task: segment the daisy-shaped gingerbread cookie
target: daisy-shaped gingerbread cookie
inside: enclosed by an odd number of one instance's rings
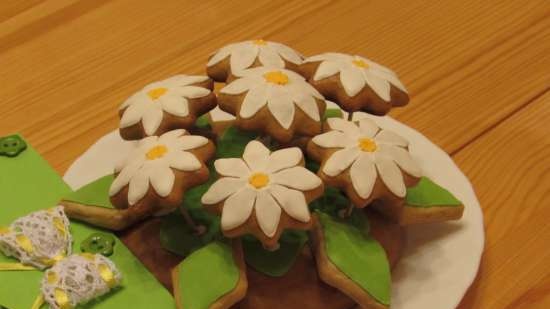
[[[404,106],[408,103],[409,97],[406,89],[393,71],[383,66],[361,56],[336,53],[326,53],[306,58],[300,68],[300,73],[307,78],[311,84],[330,100],[337,102],[342,108],[349,112],[362,111],[377,115],[383,115],[389,112],[392,107]]]
[[[301,54],[289,47],[283,44],[259,39],[235,43],[224,46],[213,54],[210,58],[207,64],[207,74],[216,81],[224,82],[234,74],[238,73],[243,70],[249,68],[263,66],[297,71],[298,67],[302,62],[303,58]]]
[[[226,237],[235,237],[250,233],[260,240],[266,248],[275,248],[280,237],[284,229],[311,229],[312,221],[308,206],[310,202],[322,195],[324,188],[321,179],[304,167],[303,155],[300,149],[295,147],[278,150],[271,153],[263,144],[257,141],[252,141],[245,147],[243,158],[235,158],[219,159],[214,162],[216,170],[220,177],[202,197],[202,203],[207,207],[221,214],[221,228]]]
[[[218,101],[221,109],[236,116],[235,126],[245,130],[260,131],[271,136],[278,141],[284,143],[288,142],[296,135],[312,136],[321,132],[321,119],[326,107],[323,97],[318,91],[305,81],[303,77],[296,73],[285,69],[272,69],[264,67],[259,67],[242,71],[236,79],[220,90]]]
[[[208,112],[216,106],[216,96],[212,91],[214,82],[206,76],[177,75],[167,79],[149,84],[126,100],[120,107],[120,133],[123,138],[129,140],[140,139],[147,136],[160,135],[168,131],[178,129],[187,129],[193,127],[197,118],[201,115]]]
[[[318,174],[327,185],[342,188],[355,206],[361,208],[366,206],[376,199],[390,205],[402,204],[407,192],[407,188],[415,185],[422,175],[421,170],[410,154],[408,147],[408,141],[393,132],[379,128],[371,119],[363,118],[357,122],[353,122],[338,118],[329,118],[326,123],[325,133],[315,136],[308,144],[307,152],[313,159],[322,162]]]
[[[215,148],[212,142],[205,137],[187,134],[186,130],[180,129],[165,133],[159,137],[153,136],[142,139],[127,159],[116,167],[115,172],[116,176],[110,188],[111,201],[116,208],[135,210],[135,212],[161,215],[172,211],[180,205],[185,191],[190,188],[208,181],[209,173],[204,162],[212,158]]]

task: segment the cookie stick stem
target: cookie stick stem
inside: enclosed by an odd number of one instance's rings
[[[187,226],[191,227],[195,232],[197,236],[203,235],[206,231],[206,227],[203,225],[198,225],[193,219],[189,213],[189,211],[184,207],[186,206],[180,206],[180,211],[182,215]]]
[[[65,212],[69,218],[85,222],[93,225],[115,231],[120,231],[150,216],[151,215],[150,211],[136,211],[136,209],[115,209],[83,204],[65,200],[62,200],[59,204],[63,206]]]

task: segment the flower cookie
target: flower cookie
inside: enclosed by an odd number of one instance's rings
[[[221,109],[236,116],[235,126],[245,130],[260,131],[283,143],[288,142],[296,135],[312,136],[321,132],[321,118],[324,113],[326,105],[322,95],[314,88],[306,82],[304,78],[298,74],[288,70],[259,67],[242,71],[236,79],[220,90],[218,101]]]
[[[7,256],[11,256],[20,261],[24,265],[28,265],[40,269],[44,269],[51,266],[71,253],[72,249],[72,238],[69,229],[69,221],[63,211],[63,207],[56,207],[46,210],[37,211],[16,220],[7,228],[0,227],[0,252]]]
[[[165,133],[159,137],[153,136],[142,139],[134,150],[124,162],[115,168],[116,175],[109,192],[113,205],[119,209],[134,208],[138,212],[144,212],[154,210],[159,215],[172,211],[180,205],[186,190],[207,181],[209,173],[204,162],[208,160],[213,156],[215,148],[212,142],[205,137],[187,134],[186,130],[180,129]]]
[[[74,308],[106,294],[114,288],[120,285],[122,280],[122,275],[113,262],[109,259],[99,254],[84,253],[84,254],[73,255],[59,262],[46,272],[41,282],[41,289],[44,300],[52,309],[59,309]]]
[[[408,141],[393,132],[379,128],[371,119],[366,118],[353,122],[338,118],[329,118],[326,123],[325,133],[315,136],[308,144],[307,150],[309,155],[316,160],[322,163],[318,175],[324,180],[327,185],[342,188],[355,206],[361,208],[367,206],[373,201],[379,199],[391,204],[402,202],[407,192],[407,187],[414,186],[422,175],[421,170],[410,154],[408,147]]]
[[[321,179],[304,167],[304,159],[301,150],[295,147],[283,149],[272,152],[258,141],[251,141],[246,147],[242,158],[230,158],[216,160],[214,164],[217,172],[221,176],[202,197],[201,202],[221,214],[221,228],[226,237],[235,237],[250,233],[257,237],[267,248],[276,247],[279,238],[285,228],[294,229],[311,229],[312,221],[308,206],[310,202],[322,195],[324,188]]]
[[[409,100],[407,90],[393,71],[381,65],[360,56],[337,53],[325,53],[305,59],[300,68],[300,72],[316,89],[330,100],[334,100],[344,109],[349,112],[362,111],[377,115],[383,115],[389,112],[392,108],[406,105]]]
[[[254,67],[264,66],[282,69],[286,68],[290,70],[297,71],[298,67],[302,62],[303,58],[301,54],[289,47],[280,43],[265,41],[260,39],[230,44],[223,47],[213,54],[210,58],[207,64],[207,74],[216,81],[221,82],[225,82],[230,76],[238,73],[243,70]]]
[[[149,136],[160,135],[168,131],[176,129],[187,129],[194,126],[197,117],[213,109],[216,105],[216,98],[213,92],[213,81],[206,76],[177,75],[165,80],[149,84],[126,100],[121,106],[119,111],[120,119],[120,135],[127,140],[134,140]]]

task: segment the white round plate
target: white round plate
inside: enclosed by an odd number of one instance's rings
[[[465,211],[461,221],[407,227],[408,242],[403,258],[393,272],[392,309],[424,309],[428,308],[453,309],[458,305],[477,274],[484,245],[483,217],[479,203],[469,181],[446,153],[418,132],[387,116],[378,117],[356,112],[355,118],[370,117],[381,127],[398,133],[409,140],[411,153],[420,163],[425,175],[449,190],[464,203]],[[116,163],[124,159],[136,143],[121,140],[117,130],[101,138],[73,163],[63,178],[72,188],[76,189],[112,172]]]

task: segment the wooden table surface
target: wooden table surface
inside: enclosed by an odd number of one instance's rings
[[[39,0],[5,0],[0,2],[0,136],[20,131],[60,173],[96,140],[117,126],[117,108],[124,99],[145,84],[178,73],[203,73],[208,55],[224,44],[245,39],[260,38],[283,42],[308,55],[328,51],[339,51],[364,55],[396,70],[413,95],[410,106],[391,112],[392,116],[423,133],[449,153],[472,181],[484,211],[487,236],[486,248],[477,280],[459,308],[492,309],[550,309],[550,124],[550,3],[546,0],[504,1],[500,0],[424,1],[373,0],[369,1],[239,1]]]

